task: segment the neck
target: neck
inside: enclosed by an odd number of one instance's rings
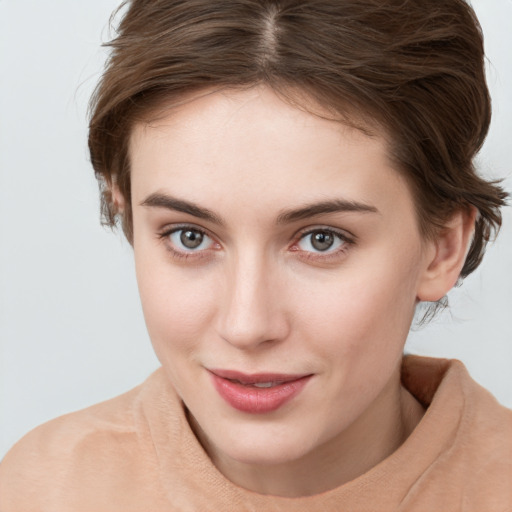
[[[218,470],[232,482],[246,489],[263,494],[287,497],[297,497],[313,495],[333,489],[360,476],[389,456],[405,441],[420,420],[424,412],[421,406],[408,391],[400,385],[400,378],[398,372],[378,397],[350,427],[335,437],[299,459],[280,464],[264,465],[245,464],[225,457],[211,446],[196,422],[191,417],[193,429]]]

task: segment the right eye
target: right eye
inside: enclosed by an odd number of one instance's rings
[[[321,253],[333,253],[344,246],[343,245],[347,243],[346,237],[343,237],[339,234],[331,230],[325,229],[316,229],[303,235],[298,244],[301,250],[310,252]]]
[[[209,249],[214,245],[214,241],[205,233],[198,229],[190,227],[180,227],[182,228],[175,229],[167,233],[167,237],[171,244],[174,251],[185,253],[198,252]]]

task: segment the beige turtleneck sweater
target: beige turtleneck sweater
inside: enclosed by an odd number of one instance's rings
[[[404,385],[427,409],[423,418],[409,437],[397,451],[365,474],[335,489],[318,495],[300,498],[286,498],[261,495],[241,488],[228,481],[214,466],[190,429],[182,405],[160,368],[136,389],[114,399],[56,419],[35,429],[12,448],[0,465],[0,512],[44,512],[217,511],[312,512],[345,511],[512,512],[512,411],[500,406],[490,394],[471,379],[461,362],[408,356],[404,360],[402,378]]]

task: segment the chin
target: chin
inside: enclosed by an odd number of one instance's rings
[[[303,458],[313,447],[308,442],[313,436],[295,436],[291,433],[284,430],[278,433],[274,427],[257,425],[250,429],[244,429],[246,432],[234,432],[230,435],[218,440],[213,439],[219,451],[229,458],[243,464],[254,465],[276,465],[288,463]]]

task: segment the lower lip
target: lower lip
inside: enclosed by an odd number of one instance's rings
[[[212,373],[212,377],[215,388],[222,398],[233,408],[246,413],[257,414],[269,413],[278,409],[291,400],[300,393],[312,376],[310,375],[291,381],[287,382],[268,388],[259,388],[251,386],[246,386],[218,376]]]

